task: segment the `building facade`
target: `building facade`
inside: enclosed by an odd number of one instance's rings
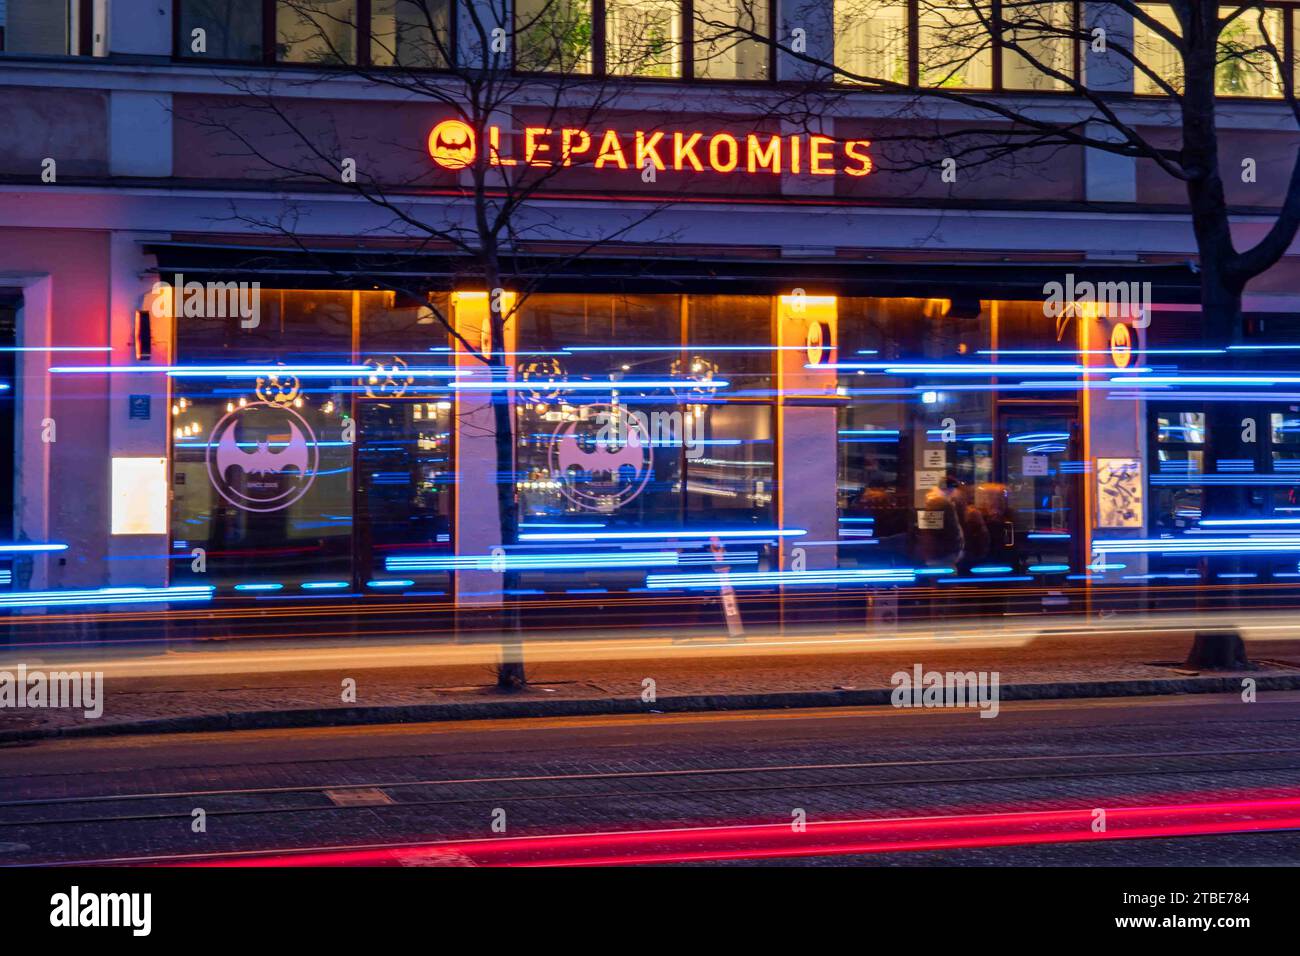
[[[976,119],[962,104],[825,82],[819,59],[925,86],[945,43],[943,25],[906,4],[793,3],[746,10],[748,29],[806,42],[806,59],[749,39],[720,46],[688,28],[701,3],[578,4],[589,42],[568,53],[489,5],[441,8],[423,27],[392,0],[317,2],[307,30],[300,4],[239,0],[36,3],[0,2],[0,331],[3,335],[0,441],[14,453],[0,505],[10,603],[48,606],[48,593],[148,587],[230,601],[423,599],[463,607],[499,602],[506,587],[526,599],[637,603],[717,594],[723,575],[745,601],[827,594],[886,616],[921,593],[927,606],[1080,611],[1188,599],[1205,581],[1197,554],[1147,543],[1197,531],[1206,487],[1249,485],[1249,514],[1270,522],[1296,511],[1300,391],[1285,385],[1300,278],[1291,256],[1249,286],[1241,340],[1207,342],[1200,323],[1195,248],[1181,185],[1152,163],[1079,147],[1030,148],[977,163],[945,152]],[[1241,242],[1268,230],[1283,196],[1298,141],[1269,79],[1226,77],[1219,119],[1225,168],[1254,171],[1227,185]],[[1169,103],[1123,58],[1081,43],[1060,50],[1061,62],[1152,138],[1177,137]],[[970,60],[950,85],[1062,120],[1080,111],[1078,100],[1028,74],[1000,48]],[[475,127],[456,110],[495,24],[509,37],[512,88]],[[480,196],[517,204],[503,237],[501,285],[489,289],[473,244]],[[1283,593],[1298,571],[1285,549],[1223,571],[1223,584]],[[1206,429],[1224,401],[1253,422],[1248,457],[1210,460]],[[493,402],[507,406],[514,461],[498,468]],[[519,540],[504,547],[497,485],[512,493]],[[1245,355],[1272,376],[1252,383],[1227,375]],[[486,193],[469,166],[482,149],[492,151]],[[1268,13],[1289,38],[1298,14],[1281,4]],[[494,309],[508,314],[502,343],[485,332]],[[1089,16],[1086,4],[1048,4],[1064,18]],[[482,358],[497,348],[509,375],[494,377]],[[556,85],[555,57],[583,82]],[[1111,36],[1132,38],[1133,22],[1113,22]],[[816,94],[816,120],[794,105]]]

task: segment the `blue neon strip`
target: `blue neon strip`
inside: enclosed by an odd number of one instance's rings
[[[714,537],[729,539],[761,539],[775,537],[792,537],[805,535],[809,533],[804,529],[701,530],[675,529],[675,530],[632,532],[554,533],[526,533],[519,536],[523,540],[586,540],[597,539],[608,540],[623,539],[660,540],[690,538],[697,539],[705,539]]]
[[[24,592],[0,595],[0,607],[50,607],[84,605],[118,605],[211,600],[215,588],[209,587],[175,587],[159,588],[133,587],[64,591]]]

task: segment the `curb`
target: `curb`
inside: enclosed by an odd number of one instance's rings
[[[372,725],[377,724],[574,716],[890,705],[892,689],[821,691],[676,696],[661,698],[651,705],[636,699],[617,698],[513,701],[254,711],[146,719],[125,722],[0,732],[0,744],[61,738]],[[999,701],[1007,701],[1239,693],[1243,677],[1193,677],[1185,678],[1057,682],[1002,685],[999,690]],[[1255,677],[1257,691],[1300,690],[1300,673]]]

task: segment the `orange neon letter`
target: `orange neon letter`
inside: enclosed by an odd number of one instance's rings
[[[591,143],[591,137],[585,130],[570,128],[562,129],[562,161],[564,166],[572,166],[572,156],[589,151]],[[575,137],[579,143],[576,147],[572,144]]]
[[[502,158],[500,152],[500,131],[498,127],[492,126],[489,130],[489,150],[490,164],[494,166],[513,166],[517,164],[517,160],[510,158]]]
[[[769,137],[766,149],[761,149],[758,137],[754,134],[748,134],[746,138],[747,148],[747,172],[754,173],[760,168],[767,168],[775,174],[781,174],[781,146],[782,138],[778,135]]]
[[[711,138],[709,144],[709,154],[710,164],[715,171],[722,173],[730,172],[738,166],[739,149],[738,142],[734,136],[726,133],[718,133]],[[719,146],[725,144],[730,155],[726,161],[721,160]]]
[[[702,133],[691,134],[688,140],[683,141],[684,134],[677,132],[674,136],[674,168],[679,171],[684,169],[683,162],[684,158],[688,160],[695,171],[703,171],[703,166],[699,158],[694,151],[695,146],[702,138]]]
[[[870,141],[860,140],[850,140],[845,143],[845,151],[848,158],[861,164],[859,167],[845,167],[844,172],[848,175],[858,177],[865,176],[870,173],[874,164],[865,149],[870,145]]]
[[[834,159],[831,148],[834,143],[834,139],[824,136],[813,136],[810,140],[810,149],[809,153],[810,171],[813,175],[834,175],[836,170],[832,164],[828,169],[824,164],[833,163]]]
[[[666,170],[666,166],[657,150],[657,145],[664,137],[664,132],[655,132],[648,139],[643,131],[637,130],[635,136],[635,145],[636,165],[638,169],[646,169],[646,158],[650,159],[657,170]]]
[[[798,175],[801,171],[801,138],[799,134],[791,135],[790,162],[790,172]]]
[[[603,138],[595,165],[598,169],[611,162],[615,163],[621,170],[629,168],[616,130],[607,130]]]
[[[551,150],[549,144],[537,142],[537,136],[548,136],[552,134],[552,130],[547,128],[529,127],[525,129],[525,164],[532,166],[551,166],[552,162],[548,159],[536,159],[536,154]]]

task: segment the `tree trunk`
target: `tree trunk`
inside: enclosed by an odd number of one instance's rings
[[[494,429],[496,507],[498,512],[502,547],[508,560],[518,540],[518,508],[516,496],[513,407],[510,391],[495,388],[491,393]],[[501,638],[501,660],[497,668],[497,688],[503,690],[519,690],[527,683],[523,653],[523,639],[520,609],[516,594],[518,573],[508,562],[503,569],[500,622]],[[488,292],[488,316],[490,335],[488,367],[494,385],[503,385],[509,381],[511,368],[505,333],[507,316],[500,290],[500,271],[493,254],[486,257],[484,273]]]

